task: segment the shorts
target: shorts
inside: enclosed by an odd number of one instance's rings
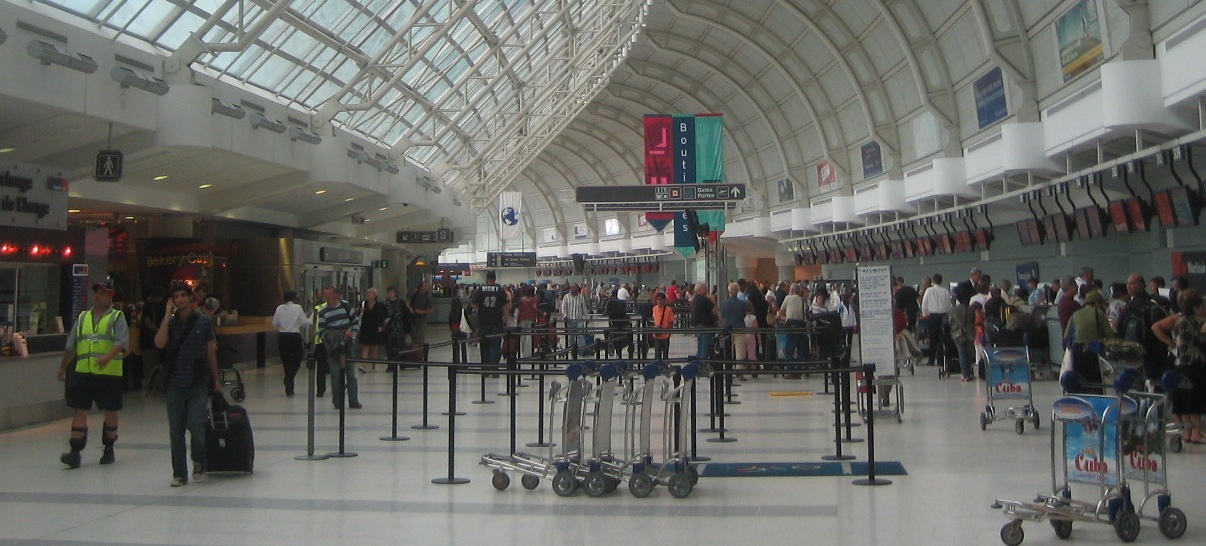
[[[123,408],[123,378],[119,376],[114,376],[75,372],[69,375],[65,389],[65,397],[67,405],[72,408],[84,410],[91,410],[94,403],[98,409],[106,411],[117,411]]]

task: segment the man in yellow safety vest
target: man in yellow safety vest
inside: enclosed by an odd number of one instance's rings
[[[118,419],[117,413],[123,406],[123,357],[129,345],[129,329],[122,312],[112,307],[114,289],[107,283],[102,282],[92,285],[93,308],[80,314],[68,335],[66,347],[57,376],[58,380],[66,382],[65,395],[67,405],[74,409],[71,435],[69,441],[70,451],[61,455],[61,462],[71,468],[79,468],[88,433],[87,414],[94,405],[104,412],[102,443],[105,449],[99,464],[112,464],[115,460],[113,446],[117,439]],[[74,360],[74,368],[67,370]]]

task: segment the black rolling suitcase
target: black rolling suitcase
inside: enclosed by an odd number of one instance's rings
[[[206,471],[211,472],[252,472],[254,460],[254,445],[251,427],[245,408],[238,405],[230,405],[219,391],[211,394],[211,410],[210,417],[206,424]]]

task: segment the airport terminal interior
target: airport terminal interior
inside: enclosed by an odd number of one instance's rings
[[[1077,421],[1057,377],[1062,356],[1056,305],[1018,303],[1011,312],[1037,317],[1030,334],[1000,343],[1027,359],[1021,399],[987,376],[964,382],[908,355],[907,343],[877,369],[891,378],[868,400],[842,405],[854,413],[834,443],[834,388],[823,375],[748,374],[714,397],[727,365],[709,366],[697,383],[696,422],[667,423],[686,403],[616,404],[612,423],[594,421],[564,438],[545,391],[573,359],[556,360],[543,380],[525,374],[512,397],[505,379],[460,373],[452,386],[443,367],[403,369],[395,376],[382,365],[358,363],[362,409],[337,412],[328,396],[311,400],[305,373],[290,397],[271,318],[287,290],[308,310],[333,286],[353,305],[392,286],[406,298],[422,283],[433,288],[429,363],[454,361],[447,319],[460,286],[486,283],[631,288],[638,303],[663,286],[703,283],[724,298],[728,281],[793,282],[850,289],[849,315],[866,327],[850,341],[850,364],[868,364],[895,344],[864,280],[894,276],[917,288],[938,273],[952,286],[979,269],[995,286],[1097,278],[1108,300],[1112,285],[1144,276],[1137,290],[1173,299],[1188,288],[1206,289],[1206,59],[1206,1],[1168,0],[0,0],[0,431],[0,544],[321,544],[634,543],[1006,544],[1117,541],[1206,543],[1206,450],[1191,430],[1106,443],[1072,458],[1062,444],[1120,423]],[[93,432],[79,469],[63,466],[72,419],[57,372],[72,322],[92,305],[96,282],[112,287],[115,306],[137,322],[172,283],[185,283],[214,297],[221,359],[242,377],[223,389],[243,407],[256,435],[254,473],[222,473],[173,488],[164,397],[147,392],[151,355],[131,339],[115,464],[101,465],[101,411],[88,415]],[[505,488],[486,455],[518,450],[548,458],[579,436],[609,437],[617,453],[627,453],[626,412],[649,406],[655,469],[675,468],[673,453],[690,455],[699,482],[661,479],[644,498],[631,494],[628,474],[613,492],[560,494],[551,470],[534,483],[512,468]],[[696,332],[686,320],[671,336],[669,356],[679,370],[696,351]],[[1085,474],[1127,477],[1135,511],[1113,500],[1118,489],[1083,482]],[[872,457],[872,429],[880,485],[857,485]],[[1066,479],[1085,512],[1052,497]],[[357,456],[301,460],[312,451]],[[449,420],[450,399],[466,414]]]

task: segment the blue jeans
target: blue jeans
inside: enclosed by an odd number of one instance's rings
[[[715,335],[714,333],[707,333],[705,334],[697,334],[697,351],[696,355],[699,360],[707,360],[711,359],[711,348]]]
[[[566,322],[567,329],[571,331],[582,329],[586,327],[587,321],[584,319],[567,319]],[[579,347],[584,347],[590,343],[590,336],[583,334],[570,335],[573,344]]]
[[[329,352],[327,356],[331,376],[332,402],[336,408],[342,407],[344,401],[345,383],[346,382],[346,396],[348,404],[359,404],[358,395],[358,381],[355,367],[346,363],[344,356],[346,351],[350,350],[350,345],[346,345],[338,351]]]
[[[960,365],[961,373],[964,378],[970,379],[974,378],[973,367],[976,357],[976,353],[974,343],[970,340],[963,343],[956,343],[957,352]]]
[[[785,335],[785,346],[783,352],[783,358],[788,361],[795,361],[804,360],[808,357],[809,351],[809,347],[808,334],[800,333],[789,333]],[[807,322],[800,320],[789,320],[786,325],[790,328],[803,328],[807,326]]]
[[[209,389],[207,384],[203,382],[186,389],[169,387],[166,393],[166,406],[169,424],[170,447],[173,476],[187,481],[189,474],[186,458],[185,431],[189,431],[191,438],[191,457],[194,463],[204,466],[206,462],[206,441],[205,420]]]

